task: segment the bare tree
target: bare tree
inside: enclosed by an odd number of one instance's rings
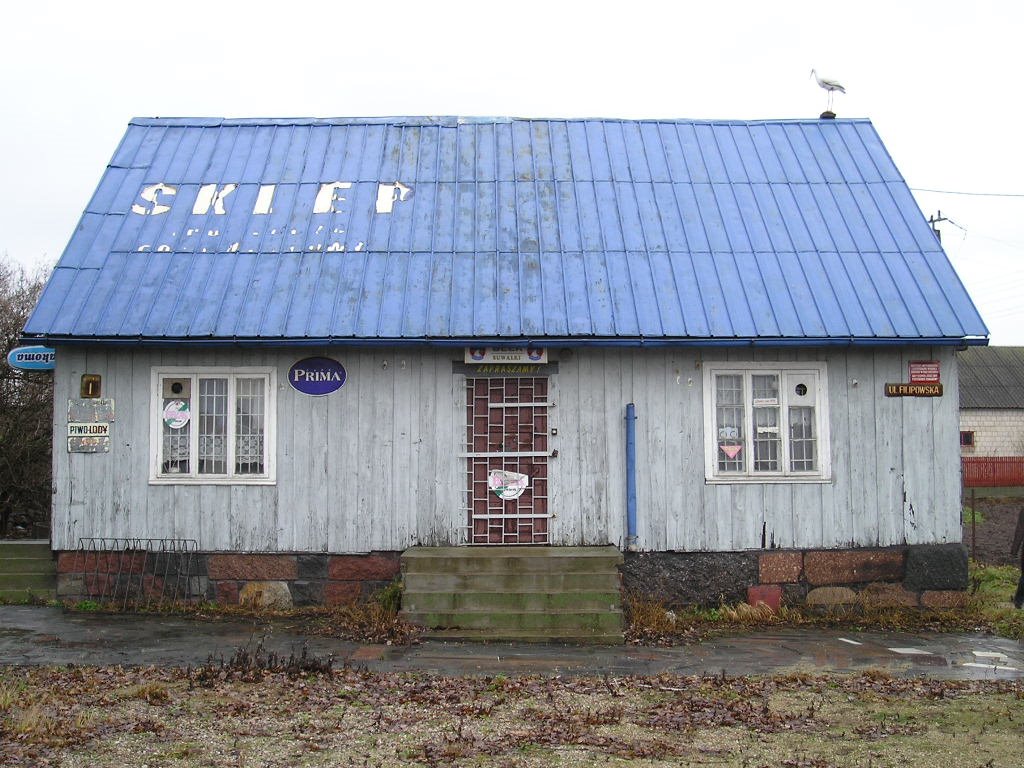
[[[6,362],[7,353],[16,346],[26,322],[37,301],[50,270],[38,269],[32,272],[12,263],[5,257],[0,259],[0,342],[3,359],[0,363],[0,536],[35,535],[48,530],[51,504],[51,453],[53,398],[53,379],[50,371],[23,371],[11,368]]]

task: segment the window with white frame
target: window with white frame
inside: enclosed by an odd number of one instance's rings
[[[706,457],[706,476],[709,481],[822,481],[830,478],[826,367],[824,363],[706,363],[704,367]]]
[[[151,478],[154,482],[265,483],[274,481],[273,453],[274,401],[274,370],[269,368],[201,369],[166,368],[153,370],[153,399],[154,407],[152,433],[153,463]]]

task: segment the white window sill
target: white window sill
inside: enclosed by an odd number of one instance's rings
[[[762,477],[748,476],[738,476],[734,477],[719,477],[705,478],[705,484],[710,485],[724,485],[779,484],[831,484],[833,480],[831,477],[807,476],[766,476]]]
[[[203,477],[152,477],[148,480],[150,485],[225,485],[229,486],[244,485],[258,485],[269,486],[276,485],[276,478],[249,478]]]

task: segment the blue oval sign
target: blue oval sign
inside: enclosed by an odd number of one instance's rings
[[[11,367],[24,370],[51,370],[55,369],[56,351],[52,348],[41,346],[29,346],[12,349],[7,356],[7,361]]]
[[[343,386],[347,377],[344,367],[338,362],[332,359],[319,357],[311,357],[296,362],[291,368],[288,376],[289,382],[294,389],[305,394],[317,396],[328,394],[335,391]]]

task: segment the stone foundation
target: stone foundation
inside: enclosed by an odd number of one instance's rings
[[[64,551],[57,553],[57,597],[68,600],[87,600],[126,594],[126,589],[135,598],[143,600],[170,599],[171,593],[184,600],[207,600],[223,604],[249,604],[259,607],[287,608],[291,606],[322,605],[332,606],[368,597],[398,576],[400,552],[374,552],[362,555],[197,553],[188,558],[182,555],[172,562],[148,560],[142,553],[105,553]]]
[[[656,600],[672,608],[687,606],[712,607],[749,600],[749,595],[776,595],[776,589],[765,591],[756,588],[773,587],[781,591],[782,601],[791,605],[801,604],[825,606],[858,604],[871,607],[916,606],[932,608],[956,607],[962,603],[968,583],[967,550],[961,543],[838,550],[778,550],[712,553],[706,552],[627,552],[622,570],[624,590]]]
[[[697,606],[710,607],[753,600],[822,606],[916,606],[951,609],[961,604],[968,583],[966,547],[956,544],[838,550],[755,550],[740,552],[627,552],[621,569],[623,590],[658,601],[668,607]],[[341,604],[368,597],[398,577],[401,552],[372,552],[364,555],[203,553],[160,560],[155,565],[141,553],[84,553],[65,551],[57,554],[57,597],[69,600],[100,599],[129,590],[135,599],[164,600],[175,589],[177,598],[270,607]]]

